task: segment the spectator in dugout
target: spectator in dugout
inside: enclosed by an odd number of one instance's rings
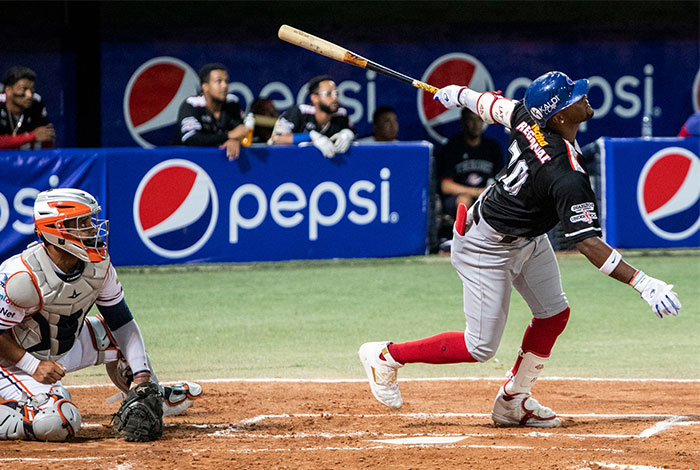
[[[230,161],[239,157],[241,141],[255,124],[252,113],[244,118],[237,97],[228,93],[229,77],[226,67],[219,63],[212,63],[204,66],[199,72],[201,95],[189,97],[181,104],[178,114],[179,131],[178,144],[189,146],[217,146],[226,151],[226,155]]]
[[[295,144],[311,141],[314,146],[318,148],[325,157],[332,158],[338,153],[345,153],[350,147],[355,135],[345,109],[339,106],[336,84],[331,77],[326,75],[313,78],[308,83],[308,91],[312,105],[303,104],[293,107],[283,113],[278,120],[273,130],[272,137],[268,140],[268,144]]]
[[[0,94],[0,149],[36,149],[52,147],[55,139],[55,131],[48,118],[47,110],[39,94],[34,92],[34,87],[36,76],[35,72],[28,68],[20,66],[13,66],[6,73],[3,79],[3,85],[4,93]]]
[[[463,108],[461,115],[462,132],[450,138],[448,142],[437,154],[437,168],[443,211],[454,219],[458,204],[463,203],[468,209],[472,205],[489,184],[493,182],[496,175],[504,165],[502,151],[497,141],[482,135],[483,131],[483,121],[467,108]]]
[[[379,106],[373,114],[372,122],[373,134],[358,140],[358,142],[364,143],[377,142],[398,142],[397,136],[399,129],[399,125],[396,112],[391,106]]]

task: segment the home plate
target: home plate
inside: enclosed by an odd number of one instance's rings
[[[451,444],[468,438],[468,436],[418,436],[420,437],[399,438],[395,439],[375,440],[371,440],[374,442],[399,445],[445,444]]]

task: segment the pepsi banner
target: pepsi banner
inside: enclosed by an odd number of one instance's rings
[[[700,138],[618,139],[603,139],[602,170],[604,232],[606,241],[614,247],[623,248],[651,248],[700,247]]]
[[[115,265],[146,265],[180,263],[274,261],[278,260],[423,255],[426,250],[429,167],[432,147],[429,142],[356,146],[342,156],[327,160],[315,147],[243,147],[240,158],[230,163],[219,149],[168,148],[148,150],[129,148],[103,150],[107,160],[107,203],[110,222],[110,254]]]
[[[83,189],[94,195],[106,210],[105,160],[104,155],[100,150],[90,149],[71,149],[70,151],[62,150],[46,150],[4,151],[0,152],[0,173],[2,177],[0,184],[0,257],[4,259],[20,252],[31,242],[38,239],[34,234],[33,211],[34,200],[39,192],[56,187],[74,187]]]
[[[185,98],[198,93],[199,82],[197,71],[208,62],[223,62],[228,68],[231,82],[228,90],[237,97],[245,110],[256,97],[267,97],[282,111],[309,100],[305,84],[315,75],[330,74],[337,82],[340,105],[346,108],[359,138],[370,134],[373,111],[383,104],[396,108],[399,124],[399,140],[428,140],[441,145],[460,130],[459,109],[446,110],[429,94],[373,72],[344,64],[280,41],[276,37],[267,42],[222,42],[220,37],[214,42],[106,42],[102,44],[102,143],[107,147],[140,145],[145,148],[175,143],[177,110]],[[533,79],[550,70],[562,70],[573,79],[588,78],[590,82],[589,100],[595,111],[594,118],[581,126],[577,139],[583,145],[603,136],[630,137],[641,135],[642,116],[651,116],[653,135],[676,136],[686,118],[700,107],[700,45],[693,41],[667,41],[630,43],[604,42],[505,42],[468,42],[422,44],[418,47],[411,43],[342,43],[350,50],[438,87],[454,83],[467,85],[478,91],[501,90],[504,96],[520,99]],[[490,125],[485,132],[506,147],[508,135],[502,126]]]

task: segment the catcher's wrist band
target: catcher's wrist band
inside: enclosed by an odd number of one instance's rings
[[[611,275],[612,273],[622,260],[622,256],[617,251],[613,249],[611,253],[607,259],[599,269],[602,272],[607,275]]]
[[[30,375],[33,375],[38,367],[40,360],[32,355],[27,351],[23,356],[16,364],[16,366],[24,371]]]

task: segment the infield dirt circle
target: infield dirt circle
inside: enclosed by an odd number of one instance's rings
[[[405,404],[400,410],[390,410],[374,400],[366,382],[277,382],[255,381],[203,382],[204,396],[181,416],[167,418],[162,440],[148,443],[129,443],[114,436],[108,424],[118,404],[107,404],[105,399],[117,391],[112,387],[71,388],[73,400],[82,411],[84,426],[73,441],[64,443],[8,442],[0,443],[0,468],[21,469],[268,469],[378,468],[389,469],[437,469],[460,468],[493,470],[506,469],[700,469],[700,382],[694,381],[539,380],[533,396],[560,414],[565,426],[556,429],[496,428],[488,415],[500,382],[496,379],[400,381]]]

